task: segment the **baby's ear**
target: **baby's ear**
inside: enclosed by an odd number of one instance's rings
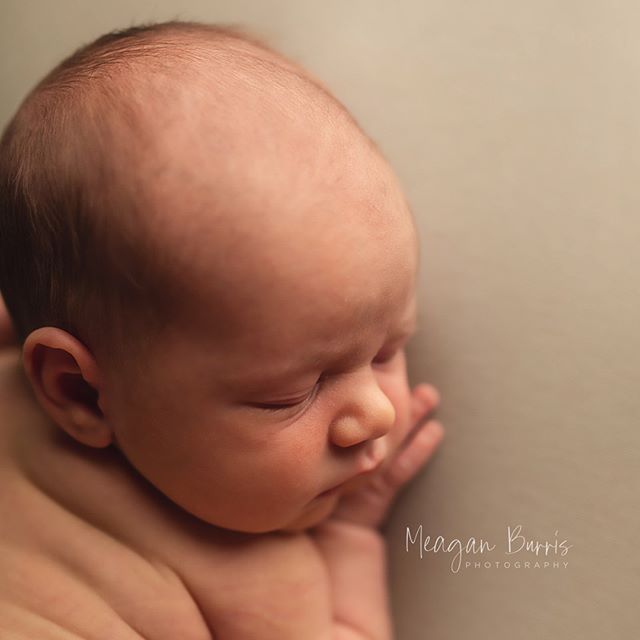
[[[98,367],[92,354],[83,344],[66,331],[52,327],[42,327],[35,330],[26,338],[23,348],[23,364],[38,401],[49,417],[77,441],[92,447],[107,447],[112,441],[112,432],[100,407],[100,397],[101,385]]]

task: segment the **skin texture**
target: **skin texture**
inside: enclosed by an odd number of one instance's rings
[[[112,621],[106,616],[98,629],[96,611],[106,609],[147,638],[182,638],[391,638],[382,537],[377,530],[397,493],[431,457],[442,437],[442,426],[426,418],[438,404],[438,392],[428,384],[409,389],[404,348],[416,324],[418,248],[415,225],[395,176],[371,142],[338,111],[328,111],[309,96],[304,108],[286,103],[271,81],[259,87],[234,86],[237,107],[223,129],[211,132],[206,90],[185,86],[192,96],[178,122],[169,112],[160,120],[140,187],[148,206],[147,235],[170,266],[181,299],[161,330],[132,343],[128,360],[119,363],[56,327],[41,327],[29,335],[22,349],[22,363],[34,397],[19,395],[28,410],[8,417],[2,455],[20,454],[5,468],[16,469],[16,484],[29,486],[22,504],[10,506],[15,513],[47,513],[50,536],[44,538],[20,518],[1,536],[61,560],[61,573],[46,577],[42,567],[32,566],[32,583],[42,585],[42,593],[0,584],[0,592],[15,593],[46,618],[88,637],[109,637]],[[137,570],[124,597],[112,577],[138,563],[153,566],[153,580]],[[80,604],[64,617],[44,604],[66,599]],[[143,609],[141,601],[179,604],[181,610]],[[238,161],[219,162],[220,149],[231,146]],[[7,365],[7,380],[17,377]],[[15,561],[0,554],[0,564]]]
[[[402,331],[411,331],[415,320],[416,241],[406,210],[363,224],[354,188],[348,199],[341,193],[323,195],[330,201],[302,214],[287,211],[286,194],[265,196],[262,202],[274,201],[274,208],[264,210],[260,228],[247,230],[242,239],[244,257],[221,272],[214,246],[216,230],[200,220],[198,238],[189,238],[193,263],[184,267],[194,291],[193,307],[201,312],[161,333],[141,376],[104,374],[103,409],[119,447],[137,469],[163,492],[193,514],[221,527],[254,532],[315,524],[335,505],[335,496],[318,498],[318,494],[380,462],[402,435],[396,427],[407,422],[409,391],[406,378]],[[215,318],[221,305],[225,309],[226,329],[221,336],[212,335],[210,318]],[[223,300],[211,290],[211,273],[225,277]],[[371,155],[362,159],[364,175],[380,172]],[[298,405],[275,412],[257,405],[294,403]],[[363,195],[370,186],[361,178]],[[276,383],[277,377],[284,373],[289,379]],[[303,222],[321,217],[320,224]],[[352,220],[340,212],[353,211]]]
[[[292,107],[283,109],[275,94],[262,102],[239,99],[239,110],[226,133],[246,162],[221,163],[216,152],[221,136],[206,137],[208,111],[196,99],[178,132],[157,130],[157,174],[164,177],[149,194],[156,241],[183,283],[183,297],[174,318],[156,335],[142,357],[132,357],[124,367],[83,351],[71,338],[43,328],[33,333],[26,342],[25,362],[43,404],[71,435],[97,447],[115,444],[145,478],[190,513],[216,526],[252,533],[312,526],[328,515],[340,494],[318,495],[375,467],[400,444],[408,417],[410,398],[403,348],[415,325],[418,251],[414,224],[394,175],[370,142],[346,121],[336,127],[339,116],[323,119],[317,114],[291,121]],[[67,365],[79,364],[83,380],[97,393],[96,412],[79,412],[77,403],[56,401],[55,394],[65,392],[55,381],[62,353],[71,349]],[[63,342],[50,358],[32,359],[34,350],[52,337]],[[297,404],[274,412],[262,404]],[[274,91],[267,82],[260,95]],[[260,136],[251,135],[259,123]]]
[[[112,447],[91,449],[69,438],[48,420],[33,397],[19,365],[20,350],[8,342],[0,345],[0,475],[5,489],[0,507],[0,631],[17,637],[62,638],[132,638],[236,639],[367,639],[392,637],[387,599],[384,540],[376,530],[397,493],[432,456],[443,436],[438,422],[425,419],[438,404],[438,394],[430,385],[420,384],[413,391],[408,426],[416,426],[395,455],[341,499],[331,516],[315,527],[300,533],[241,534],[214,527],[194,518],[144,482]]]

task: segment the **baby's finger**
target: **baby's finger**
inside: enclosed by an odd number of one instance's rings
[[[437,389],[433,386],[427,383],[423,383],[416,386],[412,391],[411,406],[411,423],[414,424],[423,417],[435,409],[440,404],[440,395]]]
[[[400,488],[409,481],[434,453],[443,437],[444,430],[439,422],[432,420],[422,425],[420,430],[401,452],[397,454],[389,461],[388,466],[372,476],[367,484],[352,494],[344,496],[332,517],[338,520],[344,520],[370,527],[377,527],[383,522],[394,499]]]
[[[403,449],[406,445],[417,433],[424,425],[424,421],[431,416],[435,409],[439,406],[440,400],[440,395],[437,389],[430,384],[422,383],[413,388],[410,399],[409,412],[409,419],[405,431],[401,434],[401,440],[399,443],[398,450]]]
[[[430,420],[421,426],[413,438],[396,455],[389,463],[383,475],[382,480],[388,487],[394,493],[415,476],[418,471],[428,462],[442,441],[444,434],[444,430],[440,422],[435,420]]]

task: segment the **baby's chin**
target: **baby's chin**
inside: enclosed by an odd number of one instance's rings
[[[209,523],[223,530],[227,530],[242,534],[255,535],[277,533],[299,533],[318,526],[331,517],[337,506],[341,497],[355,489],[358,485],[354,483],[348,482],[334,490],[320,494],[302,508],[298,515],[279,526],[275,525],[270,526],[265,523],[260,523],[250,518],[242,523],[227,523],[223,524],[204,519]]]
[[[317,526],[330,517],[337,505],[341,494],[337,493],[325,496],[318,496],[300,516],[277,530],[286,533],[298,533]]]
[[[331,516],[338,504],[341,497],[351,493],[355,493],[369,482],[368,474],[362,474],[362,476],[356,477],[340,486],[339,490],[329,495],[319,495],[306,511],[296,519],[285,526],[278,529],[278,531],[289,533],[297,533],[317,526],[326,520]]]

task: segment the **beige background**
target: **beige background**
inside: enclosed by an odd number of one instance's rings
[[[243,23],[320,76],[357,116],[396,168],[418,217],[423,243],[421,334],[413,343],[410,362],[413,381],[432,380],[445,397],[440,414],[449,435],[438,457],[402,497],[387,528],[397,640],[446,639],[633,638],[640,632],[640,563],[637,550],[640,449],[639,341],[640,151],[640,5],[630,0],[527,0],[447,0],[391,2],[232,1],[228,2],[0,0],[0,122],[4,124],[28,89],[59,59],[103,32],[139,21],[175,18]],[[416,546],[405,552],[405,530],[422,523],[425,535],[489,540],[497,549],[471,561],[537,560],[531,553],[505,557],[506,527],[521,524],[527,537],[543,540],[567,539],[573,546],[565,558],[539,558],[570,562],[566,568],[470,568],[451,573],[451,556],[429,552],[420,560]]]

